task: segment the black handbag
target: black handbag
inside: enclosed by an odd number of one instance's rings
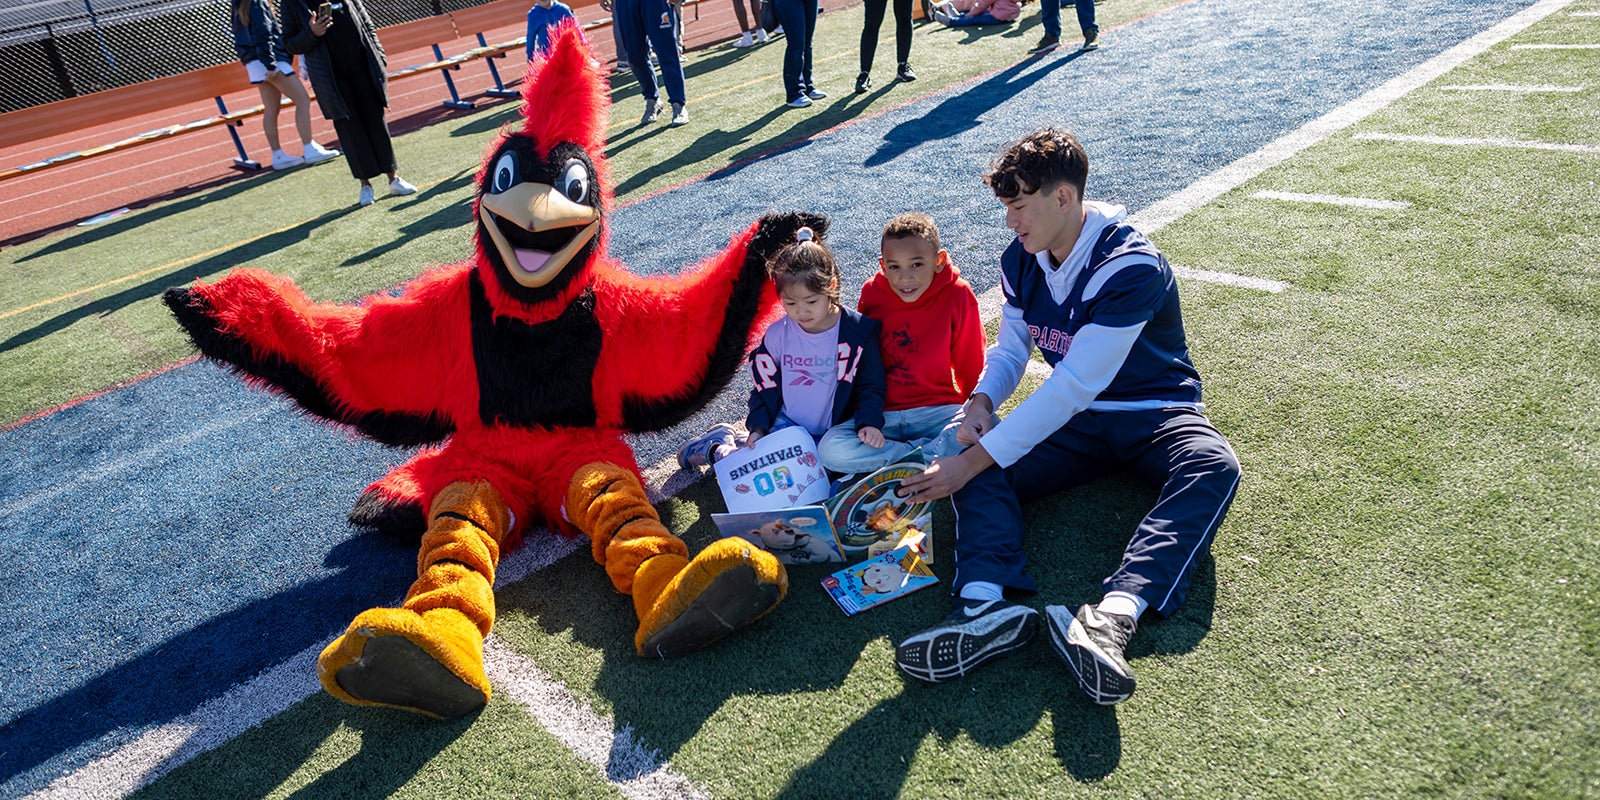
[[[761,0],[759,10],[759,23],[762,29],[769,33],[778,28],[780,24],[776,13],[774,0]]]

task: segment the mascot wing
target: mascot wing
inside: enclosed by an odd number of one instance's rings
[[[165,301],[202,353],[252,380],[285,393],[311,414],[354,426],[372,438],[389,445],[414,445],[438,441],[453,432],[455,420],[472,417],[478,404],[472,363],[464,267],[439,269],[411,283],[400,296],[374,295],[358,306],[312,303],[291,280],[255,269],[237,269],[216,283],[167,290]]]

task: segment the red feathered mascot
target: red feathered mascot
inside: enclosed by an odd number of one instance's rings
[[[536,523],[586,535],[616,590],[632,595],[639,623],[635,644],[643,657],[669,657],[693,652],[771,611],[787,592],[786,574],[775,558],[735,537],[718,541],[690,560],[684,543],[662,525],[645,492],[624,432],[662,429],[691,415],[726,386],[760,325],[776,311],[765,261],[804,224],[820,230],[824,220],[809,214],[769,215],[733,239],[725,250],[680,277],[640,278],[626,271],[606,254],[605,213],[611,201],[603,152],[609,92],[574,24],[558,31],[550,56],[531,65],[523,96],[523,127],[501,133],[477,177],[475,253],[466,262],[426,272],[397,295],[375,294],[354,307],[313,303],[287,279],[243,268],[214,283],[167,291],[166,301],[203,354],[293,398],[306,409],[394,446],[436,444],[369,487],[350,514],[354,524],[422,536],[416,580],[401,607],[365,610],[319,657],[319,675],[326,690],[345,702],[401,708],[447,719],[484,706],[490,691],[482,662],[482,643],[494,620],[493,580],[500,553]]]

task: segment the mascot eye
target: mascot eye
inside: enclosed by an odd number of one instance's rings
[[[583,203],[588,199],[589,189],[589,169],[581,160],[573,159],[568,161],[564,169],[559,188],[566,197],[576,203]]]
[[[516,151],[508,151],[499,157],[492,168],[489,184],[489,193],[494,194],[500,194],[521,182],[519,160]]]

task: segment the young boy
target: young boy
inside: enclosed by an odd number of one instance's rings
[[[1156,247],[1125,221],[1123,206],[1083,200],[1089,159],[1070,132],[1047,127],[1006,149],[984,179],[1006,207],[1006,223],[1018,236],[1001,258],[1005,302],[999,334],[957,437],[972,446],[902,483],[915,502],[952,495],[957,519],[953,610],[942,622],[899,643],[895,661],[905,672],[928,682],[947,681],[1025,645],[1036,632],[1038,611],[1004,600],[1003,591],[1034,592],[1035,584],[1025,572],[1021,503],[1089,481],[1119,464],[1161,487],[1159,499],[1133,532],[1119,568],[1103,582],[1104,598],[1096,605],[1045,607],[1050,641],[1091,701],[1108,705],[1127,699],[1136,687],[1124,651],[1143,611],[1169,616],[1182,604],[1196,566],[1204,558],[1237,490],[1240,472],[1234,451],[1203,413],[1200,379],[1188,353],[1174,274]],[[1036,345],[1052,370],[1045,382],[995,426],[989,413],[1014,392]]]
[[[527,30],[525,47],[527,60],[531,61],[536,53],[547,56],[550,48],[550,35],[564,19],[576,19],[569,6],[559,0],[537,0],[527,13]]]
[[[937,226],[926,213],[905,212],[887,222],[880,243],[880,270],[863,287],[857,310],[882,324],[879,344],[887,380],[881,446],[874,446],[858,436],[856,419],[848,420],[829,429],[818,442],[818,456],[826,469],[846,475],[872,471],[898,460],[920,446],[926,460],[957,452],[955,437],[963,404],[976,386],[983,367],[985,337],[974,291],[941,247]]]

